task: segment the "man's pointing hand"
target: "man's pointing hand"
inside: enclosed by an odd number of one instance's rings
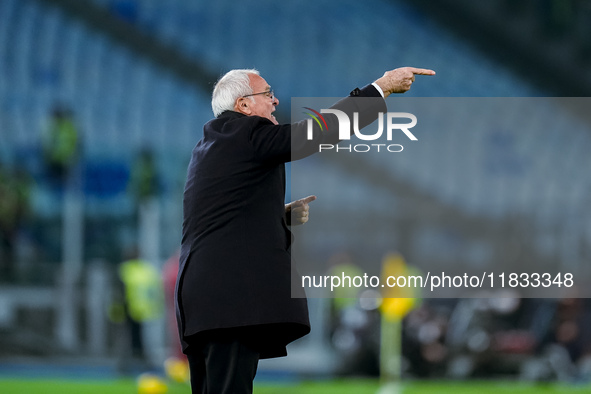
[[[391,93],[403,93],[409,90],[412,84],[415,80],[415,75],[435,75],[435,71],[428,69],[409,67],[402,67],[386,72],[382,77],[374,82],[381,88],[384,93],[384,97],[388,97]]]
[[[308,221],[309,213],[309,203],[316,200],[316,196],[312,195],[292,202],[285,206],[288,222],[291,225],[298,225],[306,223]]]

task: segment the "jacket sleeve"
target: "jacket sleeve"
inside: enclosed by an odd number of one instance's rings
[[[268,119],[260,117],[252,117],[253,124],[250,130],[249,140],[254,150],[256,158],[262,161],[285,162],[301,159],[319,151],[320,144],[336,144],[339,140],[339,124],[336,114],[323,114],[327,124],[326,130],[322,130],[314,121],[310,138],[308,134],[307,121],[305,120],[291,124],[275,125]],[[359,125],[360,129],[370,124],[377,119],[378,115],[387,111],[385,101],[375,87],[368,84],[365,88],[353,90],[350,96],[342,99],[329,108],[337,109],[347,114],[352,121],[354,112],[359,112]],[[352,123],[349,133],[353,135]]]

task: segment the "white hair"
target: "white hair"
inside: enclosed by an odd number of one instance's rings
[[[249,74],[260,75],[259,71],[255,69],[236,69],[228,72],[217,81],[214,87],[211,105],[215,117],[219,116],[223,111],[234,110],[234,106],[237,99],[244,96],[254,93],[250,84]]]

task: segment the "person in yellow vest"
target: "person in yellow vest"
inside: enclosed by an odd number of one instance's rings
[[[382,302],[380,308],[382,316],[380,354],[380,387],[379,394],[399,393],[401,391],[402,363],[403,358],[402,351],[402,320],[415,308],[420,304],[421,300],[420,288],[413,287],[407,279],[411,276],[420,276],[420,271],[411,265],[407,264],[403,256],[396,252],[386,254],[382,263],[382,282],[388,283],[389,278],[395,278],[397,286],[387,286],[382,288]]]
[[[131,358],[139,361],[143,364],[147,364],[146,347],[143,337],[143,323],[160,318],[164,311],[164,293],[161,273],[154,265],[147,261],[136,257],[125,261],[119,265],[118,272],[122,291],[117,302],[111,308],[111,319],[116,322],[125,323],[129,336],[131,352]],[[122,354],[122,362],[125,363],[130,359],[129,354]],[[123,371],[129,370],[129,365],[120,365]],[[130,349],[120,349],[126,352]]]

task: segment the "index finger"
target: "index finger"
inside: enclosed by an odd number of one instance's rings
[[[409,71],[416,75],[434,75],[436,74],[434,70],[420,68],[408,67]]]
[[[312,196],[309,196],[299,200],[297,200],[303,203],[303,204],[307,204],[317,199],[318,198],[314,195],[310,195]]]

